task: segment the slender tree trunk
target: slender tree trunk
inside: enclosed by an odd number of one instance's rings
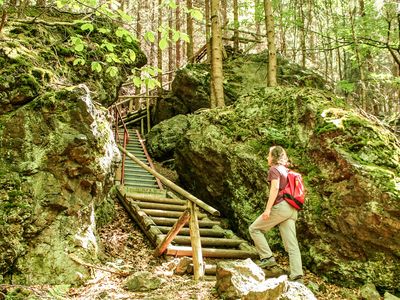
[[[301,64],[304,69],[306,66],[306,59],[307,55],[306,50],[306,23],[304,9],[305,9],[305,5],[304,0],[301,0],[300,3],[300,8],[299,6],[301,21],[300,34],[300,38],[301,58]]]
[[[277,70],[277,60],[276,53],[275,36],[274,23],[272,5],[271,0],[264,0],[265,19],[267,35],[268,47],[268,69],[267,82],[268,86],[272,87],[277,86],[277,80],[276,76]]]
[[[210,0],[205,0],[205,14],[206,26],[206,30],[207,56],[207,63],[210,63],[211,61],[211,32],[210,7]]]
[[[193,20],[190,13],[188,13],[187,16],[187,34],[189,37],[190,41],[191,42],[187,43],[187,48],[186,52],[187,60],[188,62],[192,63],[194,58],[193,55],[194,55],[193,48]],[[188,0],[186,1],[187,9],[192,9],[192,0]]]
[[[137,4],[136,21],[136,30],[137,36],[138,38],[142,36],[142,32],[141,17],[142,2],[140,1],[139,0]],[[141,90],[141,86],[135,86],[135,94],[140,94]],[[139,77],[141,76],[140,72],[138,69],[135,73],[136,76]]]
[[[227,0],[221,0],[221,8],[220,6],[221,12],[221,25],[223,29],[223,31],[222,33],[224,38],[227,38],[229,34],[228,26],[229,20],[228,21],[227,6]]]
[[[1,35],[2,30],[4,27],[6,23],[7,19],[7,9],[5,5],[4,5],[2,9],[2,14],[0,22],[0,33]]]
[[[173,50],[171,44],[168,48],[168,72],[169,70],[168,79],[169,85],[171,84],[173,76],[174,65]],[[172,9],[169,9],[169,16],[168,25],[170,29],[169,32],[168,36],[170,41],[172,41],[173,37],[172,29],[173,25],[173,13]]]
[[[225,106],[224,101],[223,78],[222,55],[222,42],[221,29],[218,16],[219,0],[211,0],[211,12],[212,46],[211,74],[212,79],[211,82],[212,95],[211,104],[211,108],[217,107],[221,107]]]
[[[181,63],[181,41],[182,40],[178,39],[175,44],[175,48],[176,54],[175,53],[176,63],[176,69],[180,67]],[[181,23],[180,16],[180,10],[179,6],[180,4],[180,0],[176,0],[177,7],[175,11],[175,30],[179,32],[180,32],[181,29],[180,28]]]
[[[162,78],[163,70],[163,59],[162,50],[159,45],[158,47],[157,45],[157,63],[159,71],[158,72],[158,80],[161,86],[160,85],[159,91],[161,92],[163,88],[163,76]],[[161,3],[162,5],[162,0],[158,0],[158,28],[161,28],[162,22],[162,8]],[[160,30],[157,30],[158,35],[157,33],[158,38],[157,39],[158,43],[160,43],[162,36]]]
[[[233,37],[234,41],[234,52],[238,52],[239,50],[239,23],[238,4],[238,0],[233,0],[233,5],[234,23],[234,33]]]
[[[284,57],[287,57],[288,53],[287,55],[286,36],[286,30],[284,24],[285,26],[283,19],[283,9],[282,4],[283,3],[279,2],[278,9],[279,9],[278,13],[279,17],[279,23],[280,23],[278,27],[279,28],[280,52]]]

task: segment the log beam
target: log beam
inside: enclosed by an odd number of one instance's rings
[[[188,209],[183,212],[183,213],[168,233],[164,238],[162,242],[158,245],[154,252],[155,257],[156,256],[160,256],[166,249],[178,233],[181,228],[185,225],[190,218],[190,213],[189,209]]]

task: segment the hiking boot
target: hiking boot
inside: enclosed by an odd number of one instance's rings
[[[264,268],[269,268],[277,265],[275,258],[272,256],[269,258],[265,258],[261,259],[258,265],[259,267]]]

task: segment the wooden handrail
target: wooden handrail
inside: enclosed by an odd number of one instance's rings
[[[152,170],[154,170],[155,169],[150,156],[148,153],[146,148],[143,142],[143,140],[138,130],[136,130],[136,133],[139,141],[141,145],[147,160],[148,160],[149,163]],[[158,185],[161,191],[162,189],[163,191],[163,187],[161,181],[156,176],[156,180]]]
[[[215,216],[220,216],[220,212],[214,208],[207,204],[174,183],[156,171],[149,167],[135,156],[124,149],[118,144],[118,148],[123,152],[137,164],[150,173],[156,177],[159,178],[162,183],[176,192],[205,210],[211,214]]]

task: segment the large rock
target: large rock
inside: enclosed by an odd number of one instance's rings
[[[210,70],[209,64],[189,64],[183,69],[177,70],[176,75],[172,84],[172,89],[170,93],[159,101],[156,108],[154,121],[156,124],[180,114],[186,114],[193,113],[201,109],[210,107]],[[268,58],[267,53],[236,56],[230,58],[224,62],[224,88],[225,104],[230,105],[236,101],[239,97],[252,91],[253,89],[265,86],[267,75],[267,68]],[[280,57],[279,58],[277,79],[280,85],[285,85],[320,88],[325,88],[326,84],[323,78],[315,72],[303,68]]]
[[[263,299],[273,300],[279,298],[287,288],[287,276],[282,276],[276,279],[275,278],[265,280],[265,276],[262,269],[257,266],[250,258],[242,261],[230,261],[220,262],[217,264],[216,275],[216,290],[222,299],[236,299],[259,300]]]
[[[140,58],[142,54],[134,43],[129,43],[112,35],[108,37],[95,29],[91,34],[85,33],[87,46],[82,53],[87,60],[85,66],[72,64],[77,55],[69,43],[71,37],[82,32],[79,24],[60,25],[55,18],[44,24],[9,22],[3,30],[3,38],[0,44],[0,283],[25,284],[79,284],[91,272],[76,261],[96,262],[100,253],[96,229],[99,216],[108,219],[111,212],[106,207],[109,203],[106,198],[112,184],[112,173],[119,156],[110,127],[107,110],[91,98],[108,105],[114,99],[120,85],[127,75],[123,69],[144,63]],[[115,54],[120,55],[127,49],[138,52],[138,61],[122,64],[117,76],[111,77],[106,72],[96,73],[90,70],[91,60],[106,57],[107,51],[96,42],[111,41],[115,43]],[[95,27],[112,26],[103,20],[101,24],[94,21]]]
[[[266,179],[268,168],[266,158],[269,147],[277,144],[286,147],[293,167],[302,173],[308,193],[305,209],[299,214],[298,233],[304,264],[313,271],[337,283],[349,286],[358,286],[362,283],[372,281],[378,288],[399,291],[400,281],[400,237],[398,233],[400,226],[400,148],[398,138],[385,127],[347,107],[331,94],[319,90],[294,88],[261,88],[241,97],[235,105],[222,109],[205,111],[189,117],[189,128],[177,144],[175,151],[175,166],[182,183],[197,196],[223,212],[242,235],[249,238],[248,226],[264,208],[268,191]],[[269,240],[274,249],[283,248],[276,231],[269,234]]]

